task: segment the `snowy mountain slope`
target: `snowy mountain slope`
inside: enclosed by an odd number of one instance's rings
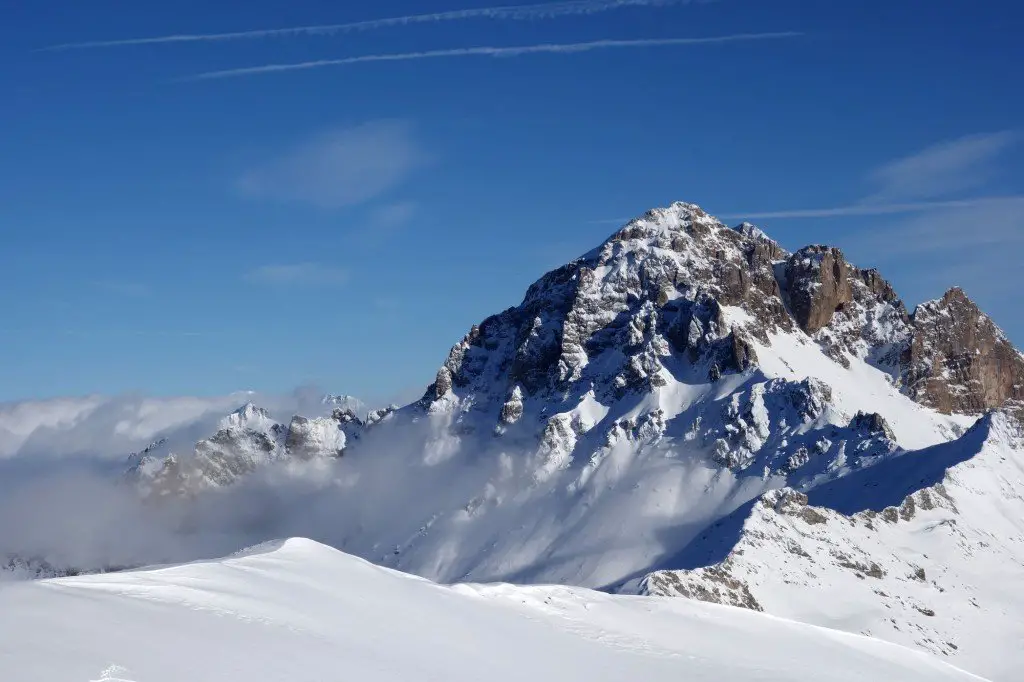
[[[790,253],[750,224],[728,227],[693,204],[678,203],[635,219],[589,253],[537,280],[519,305],[481,322],[454,347],[422,399],[402,408],[374,413],[366,421],[265,419],[256,406],[182,447],[163,444],[131,461],[142,491],[169,492],[139,515],[131,504],[93,520],[90,504],[75,506],[91,547],[105,547],[123,566],[212,556],[273,537],[306,536],[375,562],[442,582],[558,583],[613,589],[634,586],[651,571],[705,568],[724,560],[737,542],[755,499],[786,485],[811,494],[832,489],[828,502],[839,506],[847,483],[887,471],[899,498],[939,481],[901,464],[961,437],[956,452],[979,433],[966,431],[982,414],[1019,395],[1024,385],[1024,361],[996,326],[956,289],[910,313],[880,273],[851,266],[836,248],[814,245]],[[101,570],[112,561],[90,552],[64,553],[55,567]],[[62,528],[50,525],[32,535],[32,557],[52,560],[43,540],[65,543]],[[18,533],[0,533],[0,551],[20,552]],[[0,498],[0,523],[22,511]],[[863,492],[855,492],[842,513],[862,511]],[[714,529],[715,554],[704,553],[708,529]],[[766,555],[759,569],[771,573],[778,557]],[[986,532],[983,518],[971,517],[974,532]],[[884,545],[864,545],[865,556],[881,552]]]
[[[101,680],[127,682],[242,679],[257,682],[339,679],[404,682],[411,679],[461,681],[542,679],[608,681],[629,679],[757,682],[851,682],[869,679],[884,682],[981,680],[919,652],[874,640],[734,609],[683,600],[659,600],[611,596],[578,588],[465,585],[446,587],[383,569],[307,540],[294,539],[217,561],[123,573],[0,586],[0,668],[5,676],[23,682],[62,680]]]
[[[533,284],[521,305],[482,322],[456,347],[422,400],[397,412],[388,424],[349,452],[345,466],[363,481],[375,481],[374,467],[383,468],[379,483],[401,491],[394,500],[404,513],[380,518],[375,510],[359,508],[360,526],[346,534],[346,549],[391,566],[442,580],[513,580],[611,586],[671,562],[703,528],[773,487],[821,484],[897,454],[956,438],[977,416],[942,414],[911,399],[901,386],[903,348],[914,337],[914,321],[878,273],[852,268],[836,250],[813,246],[791,255],[750,225],[730,229],[692,204],[676,204],[633,221],[595,250]],[[401,470],[411,471],[412,485],[402,480]]]
[[[372,430],[353,422],[343,426],[345,459],[328,467],[319,485],[335,496],[332,529],[303,525],[301,517],[231,521],[245,526],[245,540],[258,541],[254,528],[273,535],[309,535],[376,561],[438,580],[513,580],[608,586],[636,577],[676,557],[703,528],[771,488],[828,481],[902,451],[950,440],[973,421],[973,417],[941,414],[910,399],[901,386],[903,348],[914,337],[914,321],[878,273],[849,266],[837,250],[812,246],[791,254],[751,225],[729,228],[692,204],[680,203],[639,217],[585,256],[542,277],[527,293],[522,304],[482,322],[455,347],[423,399],[400,410],[372,415]],[[237,482],[268,464],[293,464],[287,434],[306,428],[307,454],[335,454],[342,446],[332,423],[262,421],[253,428],[226,425],[205,434],[198,445],[161,444],[131,462],[143,488],[193,495]],[[267,475],[217,499],[265,494]],[[219,520],[196,518],[190,524],[212,532]],[[295,496],[319,500],[328,495],[318,490]]]
[[[1024,597],[1019,588],[1024,582],[1024,430],[1012,414],[996,412],[984,418],[959,440],[892,458],[879,465],[810,490],[810,500],[796,491],[774,491],[706,532],[702,551],[692,547],[694,571],[661,571],[645,577],[639,589],[644,594],[684,596],[755,609],[802,621],[868,635],[933,652],[994,680],[1015,680],[1024,664]]]

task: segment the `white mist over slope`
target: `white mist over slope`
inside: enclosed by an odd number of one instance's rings
[[[89,457],[101,459],[122,458],[130,452],[141,449],[164,437],[179,447],[188,447],[210,434],[225,415],[247,402],[254,401],[282,416],[298,413],[314,415],[337,405],[364,409],[359,401],[348,396],[325,395],[314,387],[301,387],[286,395],[269,395],[245,391],[223,396],[203,397],[158,397],[139,395],[70,397],[0,403],[0,460],[18,457],[46,458]]]
[[[421,415],[401,410],[366,432],[344,458],[277,462],[209,493],[141,507],[135,492],[108,471],[79,466],[18,468],[25,458],[8,460],[0,505],[0,551],[44,558],[52,564],[86,570],[213,557],[275,537],[306,536],[397,569],[445,582],[469,580],[613,586],[680,561],[688,544],[712,523],[768,490],[783,485],[819,484],[889,454],[894,445],[870,451],[861,463],[853,449],[839,456],[842,442],[860,443],[866,437],[847,426],[858,410],[873,407],[893,422],[897,443],[928,444],[951,438],[970,418],[944,416],[915,404],[887,383],[881,371],[856,360],[848,370],[832,363],[813,346],[795,341],[760,350],[764,371],[725,377],[716,384],[674,381],[641,397],[629,396],[602,405],[590,396],[564,415],[565,422],[590,420],[599,439],[586,434],[564,452],[501,439],[462,443],[446,412]],[[718,441],[739,427],[744,433],[742,447],[768,453],[788,438],[786,453],[828,437],[833,444],[815,459],[788,473],[755,465],[737,472],[714,461]],[[788,381],[816,377],[828,383],[832,397],[812,419],[793,413],[791,401],[803,394],[766,388],[774,362]],[[749,400],[763,417],[764,444],[755,424],[742,425],[732,404]]]
[[[111,457],[125,454],[135,447],[144,447],[161,435],[181,430],[200,434],[208,430],[223,414],[249,399],[247,393],[213,398],[153,398],[140,396],[61,398],[0,404],[0,459],[21,456],[47,457],[85,455]],[[182,434],[186,439],[190,434]]]
[[[599,682],[641,679],[648,681],[821,682],[963,682],[980,679],[918,652],[878,641],[719,606],[687,601],[611,596],[578,588],[465,585],[445,587],[378,567],[310,541],[293,539],[218,561],[142,571],[15,584],[0,588],[0,663],[4,676],[24,682],[63,680],[102,680],[126,682],[170,682],[236,679],[257,682],[346,679],[374,682],[422,680],[518,682],[525,679]]]

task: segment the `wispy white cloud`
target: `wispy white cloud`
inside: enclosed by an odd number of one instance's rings
[[[770,211],[759,211],[723,214],[718,217],[725,219],[760,219],[783,218],[797,219],[805,218],[845,217],[922,213],[942,209],[970,209],[1011,201],[1021,201],[1024,197],[1010,196],[1008,197],[983,197],[959,200],[945,200],[898,203],[861,203],[835,207]]]
[[[1013,205],[1022,199],[1018,196],[998,197],[945,198],[963,191],[982,187],[996,175],[998,159],[1022,139],[1017,131],[1002,131],[994,133],[973,134],[933,145],[913,154],[890,161],[867,174],[867,181],[876,188],[873,193],[851,204],[836,207],[734,212],[722,215],[726,219],[817,218],[926,213],[939,210],[980,208]]]
[[[345,284],[349,279],[348,269],[309,262],[291,264],[276,264],[260,266],[247,273],[245,279],[252,283],[281,286],[331,286]]]
[[[415,215],[417,208],[416,203],[409,201],[405,201],[378,207],[372,211],[370,217],[371,229],[390,231],[408,223]]]
[[[609,39],[578,43],[548,44],[508,47],[491,47],[487,46],[401,53],[366,55],[336,59],[318,60],[294,63],[272,64],[206,72],[189,77],[184,80],[207,80],[304,70],[366,63],[480,56],[491,57],[513,57],[542,53],[569,54],[608,49],[695,45],[740,42],[798,37],[803,34],[796,32],[770,32],[687,38],[616,40]]]
[[[733,213],[722,217],[732,219],[785,219],[893,216],[834,236],[848,252],[882,263],[892,263],[894,272],[902,278],[901,287],[911,300],[923,300],[954,284],[991,302],[1006,301],[1009,307],[992,312],[1019,315],[1019,286],[1015,278],[1006,276],[1019,270],[1018,255],[1024,247],[1024,195],[956,198],[966,191],[982,188],[998,175],[1000,159],[1021,139],[1016,131],[994,133],[974,134],[930,146],[918,152],[886,163],[866,175],[875,192],[853,204],[831,208]]]
[[[238,189],[248,196],[312,204],[324,208],[334,208],[358,204],[373,198],[396,186],[427,159],[409,123],[400,121],[377,121],[350,128],[337,129],[316,135],[242,175],[238,182]]]
[[[864,202],[927,199],[982,186],[990,180],[995,171],[995,163],[1000,155],[1020,141],[1020,135],[1015,131],[1002,131],[994,133],[974,134],[936,144],[914,154],[894,160],[881,166],[870,174],[870,179],[879,188],[876,193],[867,198]]]
[[[480,19],[491,20],[537,20],[602,13],[628,7],[661,7],[688,4],[693,0],[570,0],[561,2],[468,9],[403,16],[355,22],[217,33],[178,34],[152,37],[67,43],[43,48],[47,50],[60,50],[158,44],[207,42],[309,36],[326,36],[375,30],[400,26]]]
[[[99,280],[92,283],[94,287],[109,294],[129,298],[141,298],[148,297],[152,292],[149,286],[144,283],[120,280]]]
[[[376,247],[382,245],[399,232],[413,219],[418,210],[417,203],[410,201],[402,201],[376,207],[369,211],[362,223],[351,232],[353,244]]]
[[[998,319],[1008,321],[1020,316],[1020,279],[1014,276],[1019,269],[1019,255],[1024,248],[1024,196],[990,200],[980,205],[935,210],[910,216],[842,235],[839,240],[853,255],[861,254],[881,265],[901,279],[901,292],[911,300],[930,299],[952,286],[960,286],[986,305],[986,310]]]
[[[220,335],[222,332],[214,331],[159,329],[93,328],[95,329],[64,329],[56,332],[63,336],[77,338],[122,338],[130,336],[141,337],[168,338],[180,338],[178,339],[209,337]],[[46,335],[52,332],[45,330],[30,330],[34,334]]]
[[[888,225],[864,237],[884,252],[884,257],[895,257],[910,253],[921,255],[938,252],[952,252],[964,256],[963,249],[1001,250],[1009,248],[1014,260],[1024,244],[1024,196],[990,199],[982,204],[967,206],[955,206],[950,210],[932,211]]]

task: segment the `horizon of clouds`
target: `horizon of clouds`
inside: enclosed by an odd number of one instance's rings
[[[325,265],[313,262],[304,262],[289,264],[271,264],[259,266],[245,274],[244,279],[250,283],[277,286],[306,286],[311,287],[344,285],[350,280],[351,274],[349,270],[345,268]]]
[[[454,58],[482,56],[496,58],[510,58],[534,54],[577,54],[596,50],[716,44],[779,39],[799,37],[805,34],[795,31],[731,34],[715,36],[683,38],[631,39],[626,40],[606,39],[576,43],[544,43],[531,45],[506,47],[485,46],[399,53],[388,53],[356,56],[336,59],[325,59],[300,62],[262,65],[203,72],[178,79],[184,81],[216,80],[228,78],[378,62],[409,61],[427,59]]]
[[[411,124],[402,120],[377,120],[350,127],[335,128],[307,138],[242,174],[235,186],[244,195],[252,198],[309,204],[322,209],[334,209],[361,204],[377,197],[403,182],[412,172],[429,161],[429,156],[422,147]]]
[[[391,27],[478,19],[527,21],[597,14],[630,7],[648,7],[657,8],[690,4],[695,1],[710,2],[714,0],[569,0],[560,2],[464,9],[342,23],[215,33],[178,34],[150,37],[65,43],[41,48],[42,51],[54,51],[153,44],[208,42],[303,36],[325,36],[368,31]]]

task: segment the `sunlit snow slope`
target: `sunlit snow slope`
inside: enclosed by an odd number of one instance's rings
[[[1019,680],[1024,659],[1024,595],[1019,588],[1024,581],[1024,459],[1021,455],[1021,427],[1011,415],[1001,411],[986,416],[960,440],[899,456],[801,495],[793,490],[774,491],[710,528],[691,550],[691,570],[661,571],[645,577],[640,591],[648,594],[685,596],[741,606],[820,625],[868,635],[933,652],[965,668],[1001,681]]]
[[[384,569],[307,540],[293,539],[221,561],[131,572],[6,585],[0,588],[0,679],[22,682],[83,681],[162,682],[240,680],[251,682],[318,680],[488,682],[532,680],[646,680],[698,681],[930,682],[980,680],[924,654],[890,644],[736,609],[684,600],[611,596],[579,588],[464,585],[447,587]]]

